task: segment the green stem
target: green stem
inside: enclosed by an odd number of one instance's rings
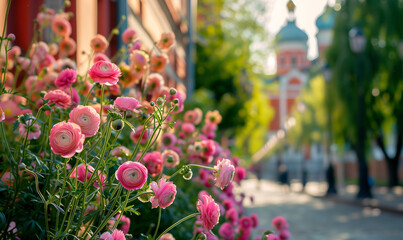
[[[155,239],[153,240],[158,240],[165,234],[178,225],[187,220],[198,215],[200,215],[199,211],[198,213],[194,213],[187,216],[181,219],[172,225],[163,232]]]
[[[89,98],[92,92],[96,85],[97,84],[93,84],[86,97],[83,104],[85,107],[87,105]]]
[[[103,105],[104,92],[104,88],[105,84],[101,84],[101,93],[100,108],[100,118],[102,122]]]
[[[158,207],[159,209],[158,219],[157,224],[154,235],[153,234],[153,238],[154,240],[157,235],[160,224],[161,216],[161,211],[162,213],[161,207]]]
[[[64,194],[65,188],[67,181],[67,163],[69,162],[70,158],[66,158],[64,162],[63,175],[64,178],[62,188],[59,195],[59,201],[58,205],[59,207],[61,206],[61,202]],[[55,225],[56,231],[55,230],[56,234],[58,230],[59,218],[60,213],[61,212],[57,211],[56,216],[56,227]]]

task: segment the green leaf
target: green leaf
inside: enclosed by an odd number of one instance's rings
[[[55,207],[57,210],[63,214],[65,214],[65,211],[60,207],[55,204],[56,203],[51,203],[51,205]]]

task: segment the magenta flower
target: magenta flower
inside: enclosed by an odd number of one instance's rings
[[[144,128],[144,126],[140,125],[135,132],[131,131],[130,135],[130,139],[136,144],[137,144],[140,139],[140,145],[141,144],[145,144],[150,136],[151,135],[151,131],[147,129],[145,131],[141,139],[141,141],[140,138],[141,134]]]
[[[49,141],[50,146],[53,153],[60,155],[65,158],[69,158],[73,156],[77,152],[81,152],[83,149],[83,144],[86,136],[82,134],[80,126],[74,123],[68,122],[59,122],[53,126],[50,132]]]
[[[76,106],[77,105],[80,103],[80,98],[77,91],[73,86],[70,93],[70,88],[61,88],[61,90],[62,90],[68,95],[69,95],[70,99],[71,97],[73,102]]]
[[[96,110],[93,107],[89,106],[85,106],[79,105],[70,112],[69,117],[70,117],[69,122],[72,122],[80,126],[82,132],[85,136],[86,137],[90,137],[95,135],[98,131],[100,123],[100,117]]]
[[[143,157],[143,162],[151,176],[154,177],[158,175],[162,170],[163,164],[164,162],[161,153],[157,151],[156,151],[149,153],[145,154],[144,159]]]
[[[252,220],[252,228],[257,228],[259,223],[259,218],[257,214],[253,213],[250,215],[250,219]]]
[[[241,229],[245,229],[244,230],[252,228],[252,225],[253,223],[251,219],[245,216],[243,217],[239,220],[239,222]]]
[[[286,229],[282,229],[278,234],[279,239],[281,240],[285,240],[290,238],[291,236],[290,232]]]
[[[288,224],[285,218],[281,216],[279,216],[275,217],[272,221],[272,224],[275,228],[276,230],[280,231],[284,229],[288,229]]]
[[[63,108],[67,108],[67,106],[71,104],[71,97],[63,91],[58,89],[57,90],[49,91],[46,95],[45,93],[44,100],[49,99],[48,105],[49,104],[56,104],[56,106]]]
[[[112,233],[112,234],[108,232],[104,232],[100,237],[100,239],[107,240],[126,240],[125,235],[122,231],[115,229]]]
[[[191,123],[186,122],[182,124],[181,128],[180,137],[184,139],[189,137],[194,133],[196,129],[194,125]]]
[[[131,223],[130,218],[126,217],[125,215],[121,215],[120,221],[119,222],[118,229],[122,231],[125,235],[126,234],[129,232],[130,226]],[[110,227],[113,227],[116,221],[115,222],[115,220],[110,222],[112,223]],[[118,213],[115,217],[116,220],[119,218],[119,214]],[[109,221],[108,222],[109,224]]]
[[[267,235],[267,240],[280,240],[279,237],[272,233],[271,233]]]
[[[68,69],[68,68],[59,73],[59,74],[55,82],[55,85],[60,88],[68,88],[72,86],[76,81],[77,76],[77,72],[73,69]]]
[[[220,209],[218,205],[211,196],[207,195],[203,195],[198,201],[197,204],[197,208],[199,211],[201,215],[200,214],[200,219],[202,222],[203,228],[208,231],[210,230],[218,223],[220,215]]]
[[[218,231],[219,235],[221,236],[223,240],[233,240],[235,235],[234,232],[234,230],[231,224],[227,222],[224,222],[220,227]]]
[[[97,53],[94,55],[93,62],[95,63],[99,61],[104,61],[111,62],[111,60],[103,53]]]
[[[41,134],[41,130],[39,125],[36,123],[34,123],[30,128],[30,130],[27,139],[29,140],[33,139],[37,139],[39,138]],[[24,139],[26,135],[28,130],[28,129],[32,122],[32,120],[29,120],[26,122],[27,124],[20,123],[18,130],[20,134]]]
[[[178,153],[175,152],[175,151],[168,149],[169,150],[165,150],[162,154],[162,157],[166,167],[171,168],[173,168],[179,164],[180,160]]]
[[[142,188],[146,181],[148,172],[146,167],[142,164],[138,162],[126,161],[128,162],[123,163],[118,169],[115,174],[116,178],[122,185],[125,189],[130,190],[136,190]]]
[[[220,161],[218,161],[217,165],[213,167],[217,170],[213,173],[216,179],[216,183],[215,185],[222,190],[223,189],[230,184],[234,176],[235,168],[232,163],[229,159],[223,159]]]
[[[240,183],[244,178],[245,180],[246,174],[246,170],[242,167],[239,166],[235,168],[235,172],[234,179],[239,185]]]
[[[140,112],[136,109],[142,106],[138,103],[138,100],[132,97],[118,97],[114,102],[114,106],[121,111],[132,111],[137,113]]]
[[[161,178],[158,183],[158,185],[154,180],[150,185],[150,186],[155,195],[149,199],[152,204],[152,208],[160,207],[164,209],[172,204],[175,198],[176,192],[177,194],[176,186],[171,182],[166,182],[166,178]]]
[[[234,208],[230,208],[225,214],[225,218],[230,221],[232,225],[236,225],[238,223],[238,219],[239,219],[237,210]]]
[[[248,229],[241,229],[240,233],[242,234],[236,239],[239,240],[249,240],[251,234],[251,230],[250,228]]]
[[[116,84],[119,80],[120,75],[121,77],[121,72],[118,66],[113,63],[105,61],[98,61],[91,67],[88,73],[93,81],[97,83],[103,84],[112,85]]]

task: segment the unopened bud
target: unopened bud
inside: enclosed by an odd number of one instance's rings
[[[69,0],[65,0],[64,5],[66,7],[70,7],[71,6],[71,2]]]
[[[122,129],[123,129],[124,125],[124,123],[121,119],[117,119],[113,121],[112,120],[111,126],[113,130],[118,131]]]
[[[192,170],[190,168],[189,171],[184,174],[183,173],[183,178],[186,180],[190,180],[192,178],[193,174]]]
[[[139,196],[138,198],[141,202],[145,203],[150,201],[150,198],[155,194],[151,193],[147,193],[149,194],[144,194]]]
[[[7,38],[11,41],[13,41],[11,42],[15,41],[15,37],[16,38],[14,34],[13,33],[9,33],[11,34],[8,34]]]
[[[177,93],[177,90],[175,88],[171,88],[170,90],[170,94],[173,95]]]
[[[19,169],[26,169],[26,165],[27,164],[21,163],[17,166],[19,166]]]
[[[175,98],[173,101],[173,103],[178,104],[179,103],[179,99]]]
[[[162,105],[164,102],[162,98],[160,97],[159,97],[156,102],[157,102],[158,105]]]
[[[207,237],[205,233],[199,233],[196,238],[196,240],[207,240]]]
[[[155,103],[151,101],[150,104],[152,106],[156,105],[155,104]]]

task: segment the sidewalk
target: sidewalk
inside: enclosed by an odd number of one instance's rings
[[[306,190],[309,194],[301,192],[302,187],[300,183],[292,183],[290,190],[285,186],[281,186],[275,182],[266,180],[249,179],[243,181],[241,185],[235,189],[236,192],[245,194],[246,196],[244,203],[245,209],[248,214],[255,213],[259,215],[259,226],[253,233],[254,237],[260,234],[265,230],[272,229],[271,220],[276,216],[284,216],[289,222],[292,239],[300,240],[403,240],[403,229],[402,227],[403,215],[399,214],[393,214],[378,207],[362,207],[362,205],[358,205],[339,203],[335,199],[331,200],[320,196],[326,192],[326,184],[311,182],[306,186]],[[379,203],[382,202],[385,206],[387,201],[393,201],[388,193],[383,193],[384,189],[374,189],[374,193]],[[356,190],[351,187],[346,187],[346,194],[336,198],[347,201],[351,196],[351,201],[355,201],[355,194]],[[392,197],[399,196],[393,199],[394,204],[400,204],[399,201],[402,197],[398,189],[397,193],[393,193]],[[253,196],[253,202],[249,199]],[[378,191],[380,192],[380,197],[378,197]]]
[[[306,193],[312,196],[317,197],[324,198],[324,199],[340,203],[373,208],[392,213],[399,214],[403,214],[403,187],[396,187],[390,190],[386,187],[372,187],[373,199],[358,199],[356,198],[359,188],[355,185],[348,185],[343,189],[339,189],[337,195],[326,196],[327,184],[325,183],[316,183],[312,182],[307,184],[306,189]],[[297,188],[302,189],[302,186],[298,186],[298,183],[294,183],[294,189]]]

